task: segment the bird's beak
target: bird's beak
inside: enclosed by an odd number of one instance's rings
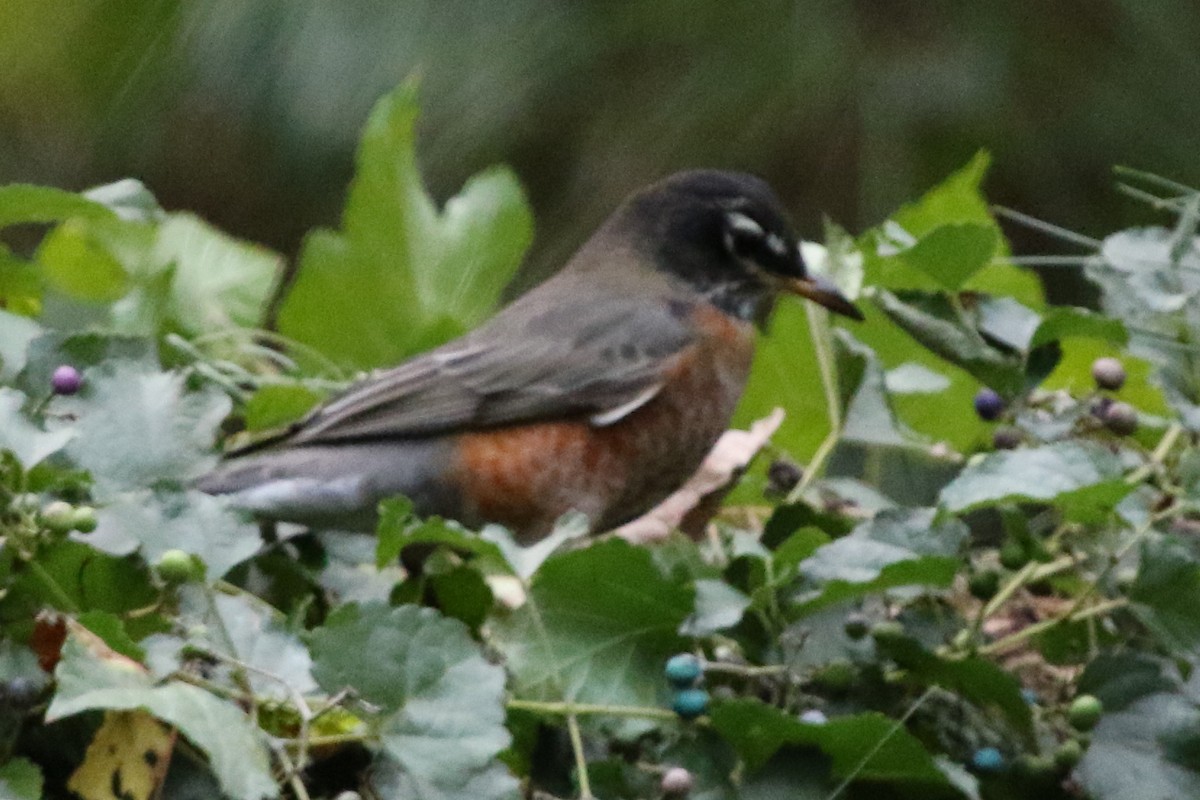
[[[861,321],[865,318],[862,313],[848,298],[846,298],[832,282],[822,276],[808,276],[804,278],[793,278],[785,281],[782,288],[787,291],[810,300],[836,313]]]

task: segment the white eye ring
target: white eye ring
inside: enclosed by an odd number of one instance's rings
[[[738,256],[735,244],[735,234],[752,236],[760,239],[765,236],[762,227],[754,220],[741,212],[731,211],[726,213],[726,224],[723,236],[725,248],[731,255]]]

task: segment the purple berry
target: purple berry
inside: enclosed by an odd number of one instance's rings
[[[685,796],[693,789],[694,779],[690,771],[682,767],[670,767],[663,775],[660,785],[661,790],[665,796]]]
[[[976,412],[980,418],[986,421],[992,421],[1000,417],[1006,407],[1003,398],[993,390],[985,387],[978,392],[974,399],[974,405]]]
[[[78,392],[82,384],[82,376],[74,366],[64,364],[56,368],[52,374],[51,383],[53,392],[58,395],[73,395]]]
[[[1016,428],[1007,426],[1003,426],[996,429],[993,435],[993,447],[998,450],[1008,450],[1015,449],[1020,446],[1022,439],[1022,432]]]
[[[1138,423],[1137,412],[1132,406],[1123,402],[1115,402],[1105,410],[1104,421],[1109,430],[1118,435],[1130,435],[1136,431]]]
[[[1099,388],[1114,391],[1119,390],[1123,385],[1126,379],[1126,373],[1121,361],[1111,357],[1104,357],[1096,359],[1093,363],[1091,370],[1093,378]]]

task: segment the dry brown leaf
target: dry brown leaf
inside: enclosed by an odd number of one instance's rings
[[[615,534],[633,543],[652,543],[666,538],[672,530],[680,529],[694,537],[702,535],[705,526],[718,509],[725,493],[777,430],[784,419],[784,410],[777,408],[767,416],[754,422],[747,431],[730,430],[723,434],[694,475],[678,490],[650,511],[616,530]]]

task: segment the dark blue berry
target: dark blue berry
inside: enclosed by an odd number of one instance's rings
[[[1000,770],[1004,767],[1004,757],[996,747],[984,747],[976,750],[972,756],[971,765],[974,769],[980,772],[996,772]]]
[[[665,665],[664,672],[666,678],[677,688],[684,688],[692,686],[702,675],[703,669],[701,662],[695,655],[688,653],[680,653],[670,658]]]
[[[676,714],[686,720],[692,720],[706,713],[708,709],[710,697],[708,693],[702,689],[692,688],[678,690],[673,697],[672,707]]]
[[[974,407],[979,417],[984,420],[991,421],[1000,417],[1006,407],[1003,398],[993,390],[985,387],[978,392],[974,399]]]

